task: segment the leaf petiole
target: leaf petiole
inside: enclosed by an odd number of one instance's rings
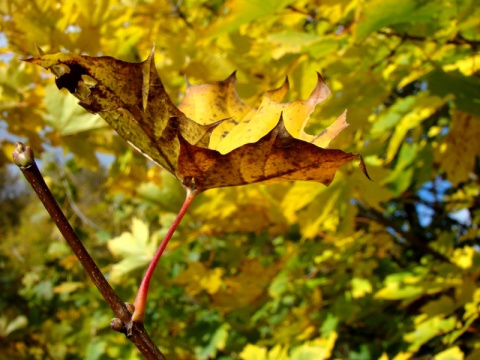
[[[186,198],[177,216],[159,246],[153,258],[146,271],[138,290],[135,301],[135,309],[132,316],[132,322],[144,322],[146,304],[149,286],[155,269],[168,243],[172,236],[198,192],[194,189],[187,188]]]

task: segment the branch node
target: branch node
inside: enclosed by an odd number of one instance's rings
[[[110,327],[115,331],[120,332],[126,334],[126,328],[122,320],[118,318],[112,318],[111,322],[110,323]]]
[[[129,302],[126,302],[124,303],[126,307],[130,314],[133,314],[135,310],[135,308],[134,304],[133,304]]]

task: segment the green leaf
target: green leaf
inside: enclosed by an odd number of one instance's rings
[[[67,91],[61,91],[59,92],[56,86],[52,84],[45,89],[45,96],[44,101],[47,111],[48,111],[45,117],[46,122],[55,129],[59,131],[61,135],[65,136],[103,127],[107,126],[104,120],[98,115],[93,115],[78,105],[78,100],[70,95]]]
[[[409,333],[404,336],[404,340],[412,344],[408,347],[410,351],[416,351],[424,344],[436,336],[445,333],[452,331],[456,326],[456,321],[455,317],[451,317],[446,319],[437,316],[423,321],[424,317],[425,316],[421,315],[417,319],[417,323],[414,331]]]
[[[328,313],[326,318],[323,322],[320,329],[322,337],[328,337],[337,327],[339,321],[337,317],[335,317],[332,313]]]
[[[134,270],[145,266],[150,262],[155,252],[157,245],[157,238],[154,236],[150,237],[147,224],[136,218],[132,219],[132,231],[123,233],[119,236],[109,241],[107,246],[114,256],[121,258],[121,261],[113,266],[111,271],[110,276],[112,282],[119,282],[125,275]]]
[[[428,82],[428,88],[431,94],[443,97],[449,95],[453,95],[455,99],[455,105],[457,109],[479,116],[480,116],[480,78],[473,76],[466,76],[458,71],[445,72],[441,70],[437,69],[426,75],[423,79]]]
[[[305,45],[304,51],[309,54],[312,58],[322,60],[326,60],[331,58],[333,60],[337,55],[336,51],[339,47],[339,43],[338,39],[331,37],[322,37],[320,40],[310,45]]]
[[[387,184],[388,188],[392,190],[394,194],[398,195],[402,193],[407,189],[411,182],[411,178],[413,175],[414,168],[413,164],[416,162],[418,153],[417,154],[418,145],[417,143],[411,144],[404,142],[398,154],[396,154],[397,158],[396,165],[393,171],[385,178],[379,183],[383,184]]]
[[[195,350],[196,358],[200,360],[204,360],[215,357],[218,351],[218,350],[222,350],[225,348],[226,342],[229,336],[230,325],[228,323],[224,323],[217,329],[211,337],[210,340],[206,346],[201,348],[197,347]]]
[[[429,315],[429,316],[448,315],[454,311],[458,307],[455,303],[453,299],[449,296],[443,295],[440,299],[436,300],[432,300],[422,307],[421,311]]]
[[[400,1],[392,0],[373,0],[365,3],[365,8],[363,9],[357,31],[357,39],[362,40],[371,33],[384,27],[405,24],[431,22],[433,13],[437,10],[441,9],[441,4],[430,2],[423,6],[416,0],[404,0]]]
[[[273,34],[268,36],[267,41],[271,42],[275,47],[273,56],[278,59],[284,55],[290,53],[298,53],[302,51],[305,46],[311,45],[321,40],[319,36],[303,32],[287,30],[282,32]]]
[[[0,318],[0,336],[3,338],[7,337],[7,336],[16,331],[26,327],[28,324],[28,320],[26,316],[22,315],[17,316],[16,318],[10,321],[4,314]]]
[[[141,183],[137,190],[138,195],[144,200],[155,204],[168,211],[177,212],[184,200],[184,190],[176,178],[166,171],[161,170],[159,175],[161,183],[160,185],[153,182]]]
[[[417,95],[412,95],[404,98],[398,99],[395,103],[385,110],[372,118],[374,122],[371,131],[371,135],[378,138],[396,126],[401,120],[411,109],[414,105],[416,101]]]
[[[419,126],[423,121],[427,119],[446,103],[449,97],[441,98],[434,96],[430,96],[426,93],[422,93],[416,97],[415,102],[412,107],[408,109],[408,113],[404,114],[398,124],[396,124],[394,131],[387,148],[386,161],[388,162],[392,161],[395,156],[405,137],[410,130]]]
[[[86,352],[85,360],[97,360],[102,359],[105,353],[107,345],[107,342],[103,341],[93,341],[95,342],[90,342],[87,347]]]
[[[420,278],[408,273],[399,273],[388,276],[385,281],[385,287],[377,292],[374,296],[376,299],[395,300],[399,300],[415,298],[422,294],[425,290],[420,282]]]
[[[279,11],[287,5],[293,2],[292,0],[265,0],[261,1],[249,0],[228,0],[225,7],[229,10],[229,14],[221,20],[215,23],[210,29],[208,33],[209,37],[217,36],[223,33],[228,33],[238,29],[241,25],[250,23],[258,19],[274,15],[278,11]]]

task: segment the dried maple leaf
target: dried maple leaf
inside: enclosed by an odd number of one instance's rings
[[[288,80],[280,88],[266,92],[258,109],[251,108],[242,102],[235,91],[235,74],[223,81],[188,87],[186,97],[180,106],[176,107],[167,94],[155,68],[152,49],[150,56],[143,63],[128,63],[109,57],[91,57],[62,53],[54,55],[44,55],[26,60],[52,70],[57,77],[56,81],[58,88],[66,88],[80,100],[79,104],[92,113],[98,113],[125,139],[146,156],[170,172],[179,179],[187,190],[186,200],[150,263],[137,293],[132,321],[143,322],[149,284],[154,270],[175,229],[198,192],[212,188],[248,184],[300,180],[314,181],[329,185],[339,167],[360,156],[340,150],[323,148],[347,125],[344,113],[328,128],[317,136],[307,135],[304,131],[305,124],[316,105],[327,98],[330,92],[319,74],[317,85],[307,100],[281,103],[288,90]],[[360,157],[361,168],[368,177],[363,162]]]
[[[258,109],[251,108],[240,100],[234,87],[235,75],[216,83],[188,86],[186,97],[180,106],[176,107],[167,94],[155,68],[153,53],[142,63],[128,63],[109,57],[92,57],[63,53],[52,55],[44,55],[28,60],[54,72],[57,76],[56,83],[59,88],[66,88],[80,99],[80,105],[92,113],[98,113],[125,139],[146,156],[176,176],[185,187],[200,192],[211,188],[258,183],[303,180],[320,182],[326,185],[330,184],[338,167],[360,156],[333,149],[325,149],[328,144],[347,125],[344,113],[328,128],[318,136],[307,135],[303,129],[307,120],[317,104],[326,99],[330,92],[319,74],[317,85],[308,99],[285,103],[281,102],[288,90],[288,80],[280,88],[266,92]],[[360,157],[362,170],[367,173]]]

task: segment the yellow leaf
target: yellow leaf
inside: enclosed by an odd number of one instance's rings
[[[410,360],[413,355],[413,353],[409,352],[400,352],[400,353],[396,355],[393,359],[394,360]]]
[[[256,1],[240,1],[228,0],[226,2],[226,6],[229,10],[228,15],[221,17],[221,20],[216,22],[208,31],[207,37],[212,37],[217,36],[223,33],[227,33],[237,29],[242,25],[251,23],[252,21],[273,15],[277,11],[278,11],[291,2],[287,0],[264,0],[260,2]]]
[[[439,163],[442,170],[446,171],[448,180],[456,187],[460,182],[468,180],[471,173],[475,172],[475,162],[478,155],[480,155],[480,143],[478,140],[480,137],[480,119],[471,114],[457,110],[452,113],[452,124],[449,133],[444,142],[440,147],[436,155],[436,159]]]
[[[480,61],[480,56],[479,54],[475,54],[471,56],[464,59],[461,59],[454,63],[455,64],[450,64],[443,66],[443,70],[446,72],[457,70],[457,69],[465,75],[469,76],[475,73],[475,71],[477,67],[477,65]]]
[[[0,142],[1,146],[0,155],[0,166],[2,166],[6,163],[10,163],[13,150],[15,149],[15,145],[4,140]]]
[[[213,131],[209,147],[218,151],[222,154],[226,154],[242,145],[256,142],[269,133],[274,128],[281,116],[284,104],[279,103],[285,96],[289,87],[288,80],[286,80],[281,87],[266,92],[258,109],[249,109],[249,111],[243,113],[244,117],[235,117],[241,113],[232,113],[233,127],[231,121],[227,122],[228,128],[221,124],[218,128]],[[237,97],[235,89],[233,89]]]
[[[435,355],[434,360],[463,360],[464,358],[464,354],[457,345],[453,347],[439,353]]]
[[[474,258],[476,252],[472,247],[468,246],[467,246],[463,248],[459,248],[455,249],[454,253],[453,253],[451,261],[463,269],[468,269],[472,267],[473,263],[473,256]]]
[[[370,281],[366,279],[356,278],[356,277],[351,280],[352,291],[352,295],[354,299],[363,297],[367,294],[372,292],[372,285]]]
[[[426,319],[424,315],[416,316],[415,323],[415,330],[412,331],[404,335],[404,340],[410,343],[408,350],[413,351],[417,351],[424,344],[439,334],[444,333],[450,332],[455,329],[457,322],[455,317],[445,318],[439,316]]]
[[[287,360],[289,359],[288,352],[288,348],[280,345],[281,344],[278,344],[272,348],[268,353],[268,360]]]
[[[338,336],[337,332],[332,331],[328,337],[329,338],[319,338],[304,344],[295,348],[291,352],[291,360],[318,360],[329,359],[334,346]]]
[[[342,192],[341,183],[337,182],[334,186],[328,189],[322,188],[314,202],[311,201],[311,203],[306,212],[300,217],[299,222],[302,229],[302,234],[304,238],[314,238],[319,232],[327,230],[330,231],[334,231],[339,221],[338,211],[336,211],[335,207]]]
[[[188,268],[179,274],[175,279],[175,283],[180,284],[185,286],[185,290],[189,295],[194,296],[204,290],[210,294],[214,294],[218,292],[223,283],[222,278],[225,269],[221,268],[207,269],[202,263],[196,262],[192,262],[188,264]]]
[[[220,227],[224,233],[246,232],[251,232],[260,233],[267,227],[269,227],[270,234],[277,234],[286,233],[288,225],[278,206],[278,202],[273,198],[267,196],[266,192],[261,185],[255,186],[255,185],[238,189],[230,188],[214,189],[204,194],[202,198],[197,200],[201,202],[194,210],[197,217],[201,220],[205,220],[201,229],[204,232],[215,232]]]
[[[389,359],[388,355],[384,352],[378,360],[389,360]]]
[[[53,288],[53,292],[59,294],[68,294],[73,292],[79,289],[80,288],[84,287],[85,284],[81,282],[64,282],[59,285]]]
[[[323,101],[330,95],[330,91],[318,73],[318,80],[315,88],[307,100],[297,100],[286,103],[281,103],[284,94],[288,88],[287,80],[279,89],[267,92],[264,97],[261,104],[256,112],[249,112],[245,118],[241,119],[239,125],[231,130],[219,144],[216,148],[220,153],[225,154],[229,153],[240,145],[255,143],[274,129],[280,119],[283,120],[285,128],[291,136],[312,143],[329,144],[327,138],[331,135],[326,131],[317,136],[309,136],[303,131],[310,115],[318,104]],[[335,127],[340,127],[337,120]],[[330,133],[335,133],[331,128]]]
[[[266,288],[270,285],[271,281],[282,265],[282,262],[272,263],[269,267],[265,268],[258,260],[252,259],[248,259],[243,261],[238,270],[238,274],[234,276],[224,278],[224,287],[212,296],[213,304],[218,307],[224,312],[228,312],[234,309],[241,308],[253,303],[266,293]]]
[[[222,81],[198,85],[194,85],[188,84],[185,96],[178,108],[189,118],[202,125],[207,125],[212,124],[218,121],[231,118],[237,121],[245,116],[251,108],[240,99],[234,87],[236,80],[235,72],[226,79]]]
[[[271,42],[275,46],[275,50],[272,54],[273,59],[278,59],[288,53],[300,53],[304,47],[318,42],[322,39],[320,36],[308,33],[288,30],[282,32],[273,34],[267,37],[267,41]]]
[[[247,344],[240,354],[241,359],[246,360],[267,360],[267,349],[265,348],[250,344]]]
[[[317,197],[323,190],[322,188],[317,186],[313,183],[303,182],[295,182],[286,194],[282,201],[281,206],[286,216],[291,223],[297,222],[298,220],[296,214],[297,211],[305,207],[311,203],[313,199]]]
[[[410,130],[416,127],[433,114],[440,107],[447,102],[448,98],[441,98],[434,96],[430,96],[425,94],[420,95],[416,98],[412,108],[409,109],[408,113],[403,116],[395,128],[392,136],[388,145],[386,159],[387,163],[393,160],[397,153],[399,148],[408,132]]]
[[[377,299],[393,300],[397,300],[414,298],[423,293],[423,290],[421,286],[409,285],[398,282],[391,281],[387,281],[386,287],[376,292],[374,297]]]

